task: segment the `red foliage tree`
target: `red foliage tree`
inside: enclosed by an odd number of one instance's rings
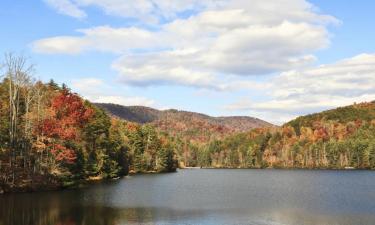
[[[314,130],[314,140],[318,141],[320,140],[327,141],[329,139],[329,135],[327,129],[324,127],[320,127]]]
[[[60,162],[64,162],[70,164],[74,163],[76,158],[76,154],[75,154],[74,150],[67,148],[59,144],[53,144],[51,147],[51,152],[54,156],[57,161]]]
[[[49,138],[53,140],[53,143],[48,144],[56,160],[60,162],[74,163],[76,157],[74,151],[59,143],[68,140],[77,140],[79,137],[79,131],[89,120],[92,116],[94,112],[91,108],[86,107],[80,97],[64,89],[56,96],[51,101],[51,105],[49,109],[49,117],[42,122],[41,127],[41,131]]]

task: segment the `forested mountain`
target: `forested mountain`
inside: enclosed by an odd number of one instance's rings
[[[249,132],[237,134],[233,135],[222,140],[214,140],[199,149],[194,160],[187,159],[196,165],[208,167],[220,167],[263,168],[271,167],[276,168],[330,168],[341,169],[351,167],[365,169],[375,169],[375,102],[361,103],[300,117],[287,123],[279,128],[271,128],[255,129]]]
[[[375,102],[361,103],[300,117],[287,123],[280,127],[266,125],[260,128],[251,129],[246,132],[237,132],[246,128],[242,127],[232,130],[225,125],[225,121],[229,121],[230,126],[236,127],[236,123],[241,123],[241,117],[235,117],[234,121],[229,118],[224,118],[224,122],[219,118],[212,118],[205,115],[186,112],[181,112],[174,110],[160,111],[148,108],[138,107],[127,107],[106,104],[100,106],[110,108],[114,107],[118,109],[117,113],[128,110],[133,111],[137,115],[149,115],[147,122],[154,126],[160,131],[166,131],[174,140],[177,146],[176,151],[180,166],[191,166],[237,168],[335,168],[340,169],[349,167],[366,169],[375,167]],[[207,123],[202,123],[203,119]],[[214,126],[220,124],[218,128]]]
[[[350,122],[357,121],[370,121],[375,119],[375,111],[374,107],[375,101],[368,103],[364,103],[356,104],[344,107],[340,107],[336,109],[329,110],[322,112],[299,117],[287,123],[286,125],[291,126],[295,129],[298,134],[300,133],[300,127],[310,127],[314,126],[314,122],[319,121],[334,121],[343,124]]]
[[[183,139],[193,143],[204,143],[212,139],[220,139],[232,134],[240,132],[248,131],[255,128],[272,127],[272,124],[256,118],[244,116],[222,117],[212,117],[202,114],[193,112],[181,111],[173,109],[167,110],[157,110],[152,108],[140,106],[124,106],[113,104],[96,103],[95,105],[104,109],[113,116],[129,121],[146,124],[146,123],[156,127],[156,129],[162,132],[168,133],[169,135]]]
[[[149,107],[143,106],[124,106],[116,104],[106,103],[93,103],[97,106],[103,109],[109,113],[113,116],[132,122],[143,124],[152,122],[156,120],[161,117],[162,111],[157,110]]]

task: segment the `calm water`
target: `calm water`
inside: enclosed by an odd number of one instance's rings
[[[266,225],[271,224],[279,225],[288,224],[296,225],[309,224],[351,224],[355,225],[366,224],[375,224],[375,172],[367,171],[344,171],[270,170],[225,170],[194,169],[190,170],[180,170],[176,173],[170,174],[132,176],[120,180],[92,185],[86,189],[26,194],[16,194],[0,196],[0,225],[20,224],[35,225],[57,224],[62,225],[90,225],[101,224],[105,225],[130,224],[231,224],[239,225],[246,224]]]

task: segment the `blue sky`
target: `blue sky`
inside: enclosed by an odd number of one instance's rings
[[[297,116],[343,105],[375,99],[375,54],[374,1],[305,0],[209,0],[205,1],[191,0],[141,0],[137,1],[123,0],[38,0],[34,1],[2,0],[0,4],[0,25],[2,29],[0,37],[0,53],[15,52],[27,55],[36,66],[36,77],[46,81],[52,78],[60,83],[66,83],[75,91],[92,101],[117,103],[127,105],[144,105],[162,109],[173,108],[205,113],[211,115],[245,115],[257,117],[279,124]]]

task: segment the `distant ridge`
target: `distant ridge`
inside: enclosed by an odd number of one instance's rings
[[[162,111],[148,107],[142,106],[124,106],[116,104],[106,103],[95,103],[95,105],[103,109],[113,116],[132,122],[140,123],[143,124],[152,122],[156,120],[162,115]]]
[[[94,104],[103,109],[113,116],[129,121],[144,124],[152,124],[160,130],[168,133],[172,135],[177,135],[194,141],[204,142],[213,137],[217,138],[224,137],[230,134],[247,131],[256,128],[265,128],[274,126],[274,125],[260,119],[246,116],[213,117],[204,114],[192,112],[175,110],[176,109],[162,110],[158,110],[153,108],[142,106],[124,106],[116,104],[106,103],[96,103]]]

